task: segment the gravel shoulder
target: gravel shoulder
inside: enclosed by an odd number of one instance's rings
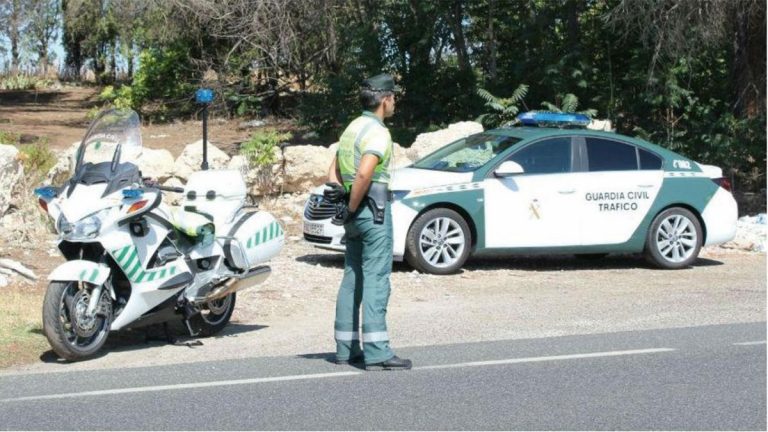
[[[395,265],[388,319],[393,347],[416,346],[667,328],[731,323],[762,322],[766,320],[766,254],[707,248],[694,267],[685,270],[665,271],[649,268],[639,256],[616,256],[597,261],[585,261],[570,257],[521,257],[472,261],[461,274],[440,277],[420,274],[399,263]],[[343,268],[343,255],[317,249],[292,236],[280,256],[272,262],[273,274],[263,286],[240,293],[232,324],[219,336],[202,340],[203,346],[174,346],[161,341],[145,342],[145,331],[113,332],[102,357],[85,362],[66,364],[58,362],[50,352],[41,353],[40,361],[11,368],[5,372],[43,372],[100,368],[133,367],[224,359],[267,356],[319,354],[333,351],[333,324],[336,292]],[[156,330],[149,333],[161,336]]]

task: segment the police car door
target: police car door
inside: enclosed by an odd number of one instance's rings
[[[575,209],[580,191],[573,186],[570,179],[575,159],[571,136],[544,139],[525,146],[514,152],[507,160],[516,161],[525,172],[508,177],[498,178],[492,172],[484,183],[485,188],[486,248],[517,248],[571,246],[580,244],[579,219]]]
[[[650,209],[658,193],[664,178],[661,158],[649,151],[627,143],[602,137],[577,138],[577,146],[584,150],[587,162],[587,172],[578,175],[576,182],[582,192],[579,197],[581,212],[583,235],[583,245],[620,244],[628,241]]]

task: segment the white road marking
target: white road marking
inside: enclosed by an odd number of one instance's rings
[[[254,384],[277,382],[331,378],[364,375],[364,371],[348,371],[344,372],[281,376],[258,378],[178,384],[124,388],[68,393],[41,395],[2,399],[0,402],[18,402],[40,400],[62,399],[83,397],[166,391]],[[676,350],[671,348],[655,348],[647,349],[588,353],[565,355],[519,358],[438,365],[416,367],[414,370],[427,370],[487,366],[552,361],[634,355],[660,353],[674,351]]]
[[[766,344],[766,341],[748,341],[750,342],[745,342],[733,343],[733,345],[744,346],[753,345],[757,345]]]
[[[451,368],[472,367],[503,365],[521,363],[528,363],[589,358],[610,357],[632,355],[658,353],[676,351],[672,348],[655,348],[651,349],[632,350],[622,351],[600,352],[591,353],[551,356],[522,358],[471,362],[453,364],[425,366],[413,368],[419,370],[447,369]]]

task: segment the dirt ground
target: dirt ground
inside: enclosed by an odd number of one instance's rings
[[[0,131],[8,131],[24,135],[22,140],[30,142],[42,137],[47,137],[51,149],[59,151],[69,148],[72,144],[82,139],[89,123],[87,116],[89,110],[102,105],[98,100],[99,89],[95,87],[66,86],[59,90],[31,91],[16,92],[10,91],[0,91]],[[142,129],[144,145],[150,148],[167,149],[177,158],[185,146],[202,138],[202,121],[190,119],[168,123],[143,124]],[[238,144],[248,139],[254,129],[242,129],[238,127],[242,119],[211,118],[209,122],[209,141],[229,154],[235,154]],[[268,127],[286,128],[287,124],[271,119],[267,119]]]

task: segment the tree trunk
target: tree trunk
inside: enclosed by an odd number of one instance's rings
[[[733,21],[734,25],[732,47],[733,59],[731,69],[731,81],[734,85],[733,94],[733,107],[735,115],[749,118],[753,118],[765,112],[766,59],[765,52],[766,29],[765,25],[766,15],[766,2],[760,1],[756,2],[737,2],[733,4]]]
[[[470,66],[468,52],[462,24],[464,15],[461,1],[455,0],[449,13],[449,20],[448,20],[454,40],[454,47],[457,54],[459,66],[463,70],[469,70]]]
[[[488,5],[489,5],[488,14],[488,30],[487,34],[488,54],[488,76],[490,81],[494,81],[497,76],[496,47],[496,42],[493,23],[494,19],[494,12],[495,0],[489,0]]]

